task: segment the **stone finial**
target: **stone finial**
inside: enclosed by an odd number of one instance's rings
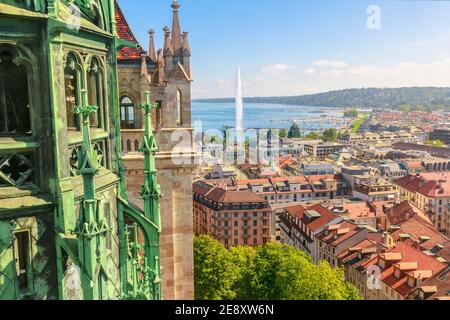
[[[156,63],[156,53],[155,48],[154,37],[155,31],[152,29],[150,29],[149,32],[149,49],[148,54],[150,58],[153,63]]]
[[[177,55],[181,53],[182,45],[182,37],[180,23],[179,14],[178,12],[180,7],[179,2],[175,0],[172,4],[173,12],[172,33],[172,48],[176,56]]]
[[[142,54],[141,57],[141,75],[142,77],[146,77],[148,76],[147,61],[147,56],[146,54]]]
[[[180,7],[180,5],[177,0],[174,0],[171,6],[173,10],[173,12],[178,12],[178,11]]]
[[[187,32],[183,32],[182,37],[183,52],[183,56],[191,56],[191,51],[189,43],[189,33]]]
[[[164,56],[173,56],[174,54],[171,41],[171,34],[170,30],[166,25],[163,29],[164,35],[165,35],[164,48]]]

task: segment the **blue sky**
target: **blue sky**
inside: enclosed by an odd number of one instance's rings
[[[182,30],[189,31],[192,51],[193,78],[193,98],[233,96],[236,68],[241,65],[245,96],[295,95],[320,92],[337,89],[357,87],[450,86],[450,1],[411,1],[319,0],[179,0]],[[118,0],[136,36],[145,48],[148,44],[148,28],[155,28],[158,48],[162,46],[162,28],[166,25],[171,26],[172,16],[170,5],[172,0]],[[371,30],[367,26],[367,20],[372,16],[366,12],[370,5],[375,5],[380,9],[381,29]]]

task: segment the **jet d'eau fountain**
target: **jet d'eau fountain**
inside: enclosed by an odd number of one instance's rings
[[[237,70],[236,91],[236,131],[241,131],[244,129],[243,126],[243,103],[242,86],[241,71],[239,66]]]

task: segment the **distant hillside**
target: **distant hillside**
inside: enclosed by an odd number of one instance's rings
[[[408,88],[390,88],[382,89],[378,88],[356,89],[349,89],[309,95],[297,96],[273,97],[261,97],[245,98],[244,101],[248,103],[268,103],[292,105],[317,106],[320,107],[334,107],[347,108],[352,106],[366,108],[394,108],[404,104],[407,104],[415,106],[420,105],[429,105],[433,106],[444,105],[450,108],[450,88],[424,87],[412,87]],[[199,102],[203,102],[222,103],[233,102],[234,98],[226,98],[222,99],[205,99],[193,100]]]

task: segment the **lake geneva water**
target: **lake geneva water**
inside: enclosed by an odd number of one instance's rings
[[[329,109],[317,107],[301,106],[291,106],[274,104],[244,103],[244,120],[243,122],[244,128],[270,128],[274,129],[289,128],[295,120],[299,120],[308,119],[312,120],[317,119],[313,127],[327,128],[333,125],[324,123],[320,120],[326,117],[331,118],[343,118],[343,110],[337,109]],[[225,127],[235,127],[236,112],[234,103],[222,103],[192,102],[192,120],[194,125],[196,121],[201,121],[203,131],[210,129],[217,129],[221,130]]]

